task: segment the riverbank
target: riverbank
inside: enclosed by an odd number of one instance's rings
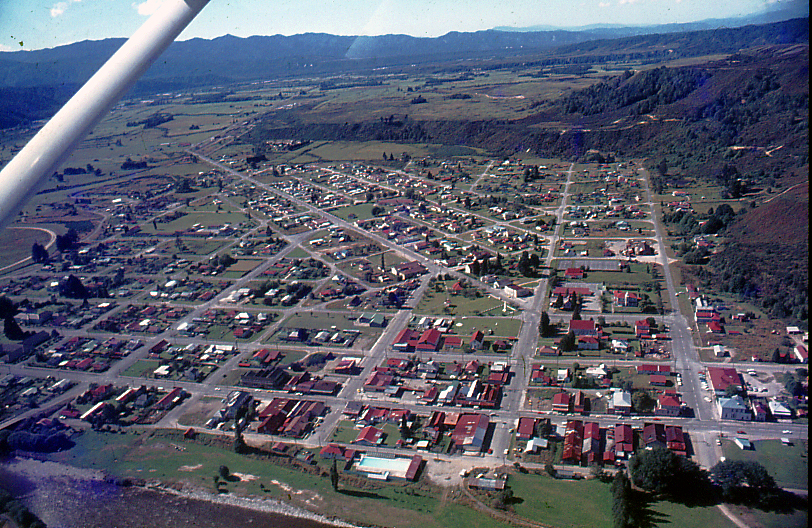
[[[144,528],[158,526],[218,528],[224,526],[244,526],[302,528],[354,527],[354,525],[322,516],[272,499],[247,498],[224,494],[215,495],[202,490],[170,488],[156,481],[147,481],[144,486],[119,486],[99,470],[77,468],[64,464],[21,457],[11,457],[0,463],[0,479],[12,494],[22,502],[50,528],[83,526],[94,527]]]

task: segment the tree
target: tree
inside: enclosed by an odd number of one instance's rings
[[[32,247],[32,253],[31,257],[33,262],[38,263],[47,262],[49,256],[47,251],[45,247],[40,244],[35,242]]]
[[[89,296],[87,290],[79,278],[71,274],[64,280],[59,282],[59,291],[61,295],[68,298],[85,299]]]
[[[726,386],[724,393],[725,391],[725,397],[730,398],[739,394],[739,389],[740,389],[737,385],[733,384]]]
[[[637,412],[647,413],[652,411],[656,402],[646,391],[640,390],[634,393],[632,397],[632,403]]]
[[[223,266],[223,267],[227,268],[236,263],[238,261],[229,253],[225,253],[219,257],[219,265]]]
[[[230,475],[230,471],[228,467],[224,465],[221,465],[218,472],[220,477],[227,480]]]
[[[559,345],[562,351],[567,352],[576,350],[577,346],[577,340],[574,333],[571,329],[566,335],[561,338]]]
[[[550,476],[554,478],[557,476],[557,471],[551,462],[547,462],[545,465],[545,470],[549,476]]]
[[[624,471],[617,471],[611,485],[612,498],[613,528],[626,528],[632,526],[631,512],[632,514],[632,508],[630,503],[632,494],[631,483]]]
[[[559,293],[553,305],[555,308],[559,309],[563,306],[564,302],[564,299],[562,293]]]
[[[761,464],[755,461],[731,460],[725,460],[714,465],[709,472],[714,483],[721,487],[723,498],[728,501],[751,500],[753,494],[759,494],[776,488],[776,481]]]
[[[337,467],[337,463],[334,458],[330,471],[330,478],[332,486],[334,491],[338,491],[339,477]]]
[[[10,340],[15,341],[19,341],[25,339],[26,333],[21,329],[16,320],[12,317],[6,317],[4,320],[4,335]]]
[[[706,501],[710,482],[707,473],[699,468],[697,464],[689,459],[675,454],[670,450],[660,447],[656,447],[650,450],[639,451],[631,459],[628,465],[630,474],[635,485],[649,492],[668,495],[677,499],[702,499],[704,494]]]
[[[400,426],[400,434],[402,439],[406,440],[411,437],[411,432],[408,425],[407,420],[405,412],[402,416]]]
[[[549,337],[552,333],[552,328],[550,323],[550,319],[546,311],[541,313],[539,328],[539,332],[542,337]]]

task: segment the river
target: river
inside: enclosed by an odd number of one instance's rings
[[[66,465],[23,458],[10,458],[0,462],[0,483],[22,502],[50,528],[148,528],[159,527],[188,528],[251,527],[288,528],[330,528],[336,526],[351,526],[343,523],[334,523],[309,513],[272,500],[251,500],[226,495],[216,496],[201,492],[179,493],[139,487],[121,487],[105,481],[101,472],[76,468]]]

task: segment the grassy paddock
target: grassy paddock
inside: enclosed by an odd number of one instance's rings
[[[730,441],[724,439],[723,444],[724,454],[728,460],[752,460],[761,463],[774,478],[779,486],[793,488],[808,488],[808,444],[794,439],[793,445],[785,446],[778,440],[760,440],[752,441],[754,450],[742,450]]]

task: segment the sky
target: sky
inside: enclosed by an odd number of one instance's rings
[[[538,25],[564,27],[575,27],[594,24],[642,25],[691,22],[711,18],[725,18],[756,14],[800,0],[506,0],[500,1],[470,0],[210,0],[210,2],[180,36],[179,40],[201,37],[209,39],[228,34],[243,37],[255,35],[291,35],[311,32],[350,35],[406,34],[419,37],[436,37],[452,31],[466,32],[489,29],[500,26],[525,27]],[[0,0],[0,52],[48,48],[84,40],[98,40],[110,37],[129,37],[164,0]]]

